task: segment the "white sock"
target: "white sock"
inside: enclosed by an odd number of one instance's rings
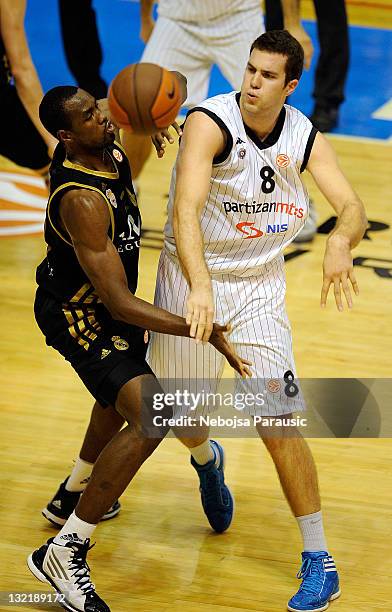
[[[325,537],[323,524],[322,511],[321,511],[304,516],[296,517],[303,539],[303,550],[309,552],[328,551]]]
[[[190,452],[197,464],[204,465],[210,461],[216,459],[216,455],[208,437],[203,443],[195,447],[189,448]]]
[[[65,490],[72,492],[80,492],[84,490],[86,486],[91,475],[94,464],[84,461],[79,456],[76,460],[74,467],[68,480],[65,486]]]
[[[68,541],[77,541],[79,540],[83,542],[88,538],[90,538],[96,527],[96,525],[85,522],[77,517],[74,511],[69,517],[65,524],[54,539],[54,543],[61,545],[64,545]]]

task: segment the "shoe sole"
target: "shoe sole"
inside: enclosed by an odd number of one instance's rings
[[[328,609],[330,602],[338,598],[341,594],[341,589],[340,589],[335,593],[333,594],[325,605],[325,606],[316,609],[316,608],[305,610],[296,609],[289,606],[287,606],[287,609],[291,612],[323,612]]]
[[[27,560],[27,564],[30,571],[40,582],[46,583],[50,585],[54,589],[56,593],[65,597],[63,592],[59,591],[53,581],[36,566],[33,559],[33,554],[30,554]],[[59,605],[70,612],[82,612],[70,604],[65,600],[58,600]]]
[[[233,520],[235,512],[235,500],[228,485],[225,483],[226,486],[228,490],[232,504],[232,508],[233,508],[231,519],[229,525],[222,531],[213,530],[217,533],[223,533],[228,530]],[[215,443],[215,444],[222,452],[221,458],[222,462],[222,469],[224,473],[225,467],[225,453],[223,448],[219,443],[214,440],[210,441]]]
[[[45,507],[40,513],[53,525],[60,528],[65,525],[67,519],[63,519],[55,515],[51,512]],[[107,513],[102,517],[101,521],[109,520],[117,516],[121,509],[121,506]]]

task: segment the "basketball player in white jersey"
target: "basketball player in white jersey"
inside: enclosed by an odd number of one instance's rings
[[[191,335],[199,341],[153,334],[149,350],[149,363],[162,383],[166,376],[183,388],[197,379],[214,388],[222,373],[222,359],[214,355],[207,344],[213,320],[231,322],[230,340],[240,356],[251,361],[255,383],[292,381],[296,374],[293,357],[291,333],[285,307],[285,286],[283,251],[301,230],[308,214],[309,198],[300,174],[307,169],[338,215],[337,225],[327,240],[323,268],[324,276],[320,305],[325,305],[329,288],[333,287],[337,308],[343,310],[342,292],[350,308],[352,304],[351,291],[359,292],[354,275],[351,250],[361,239],[366,228],[365,208],[339,168],[334,152],[326,140],[299,111],[283,102],[297,87],[303,65],[303,49],[286,30],[264,33],[253,43],[240,92],[221,95],[207,100],[188,113],[177,161],[173,171],[164,244],[157,276],[155,304],[186,318],[191,327]],[[281,484],[303,538],[302,566],[298,576],[302,581],[299,591],[289,600],[288,609],[294,611],[319,611],[328,609],[329,601],[340,596],[339,578],[325,539],[315,464],[307,444],[300,434],[294,436],[284,431],[282,437],[269,437],[260,429],[260,434],[275,464]],[[282,385],[280,392],[267,399],[263,414],[288,415],[298,407]],[[237,379],[237,389],[247,391],[247,382]],[[210,442],[206,438],[197,448],[208,451]],[[161,155],[160,143],[155,144]]]
[[[140,62],[156,63],[170,70],[178,70],[187,77],[188,96],[186,102],[187,108],[191,108],[207,97],[212,66],[216,64],[234,89],[239,90],[251,42],[264,31],[261,6],[261,0],[198,0],[197,2],[188,0],[160,0],[158,6],[158,17],[155,23],[152,16],[153,0],[141,0],[141,36],[146,46]],[[125,133],[123,137],[123,143],[130,161],[134,180],[138,177],[151,152],[151,142],[149,138]],[[313,49],[310,40],[300,23],[298,0],[282,0],[284,15],[285,27],[299,40],[306,50],[308,64]]]

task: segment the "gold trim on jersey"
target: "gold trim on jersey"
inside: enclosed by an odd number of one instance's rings
[[[119,148],[124,154],[126,158],[127,159],[128,159],[127,154],[123,146],[119,141],[115,140],[113,144],[113,146],[115,146]]]
[[[75,182],[69,182],[61,185],[56,189],[50,197],[48,202],[47,211],[48,218],[51,225],[53,229],[63,241],[67,243],[69,246],[73,247],[73,244],[67,240],[55,226],[51,218],[50,213],[50,205],[52,201],[54,196],[56,195],[62,190],[68,187],[73,186],[78,187],[97,192],[102,196],[108,207],[110,216],[111,226],[111,236],[112,242],[114,238],[115,228],[114,216],[112,208],[108,199],[104,193],[96,187]]]
[[[116,170],[115,172],[95,171],[78,164],[72,162],[66,158],[63,163],[63,166],[67,168],[77,170],[94,176],[111,179],[119,179],[119,171],[115,162],[110,154],[110,159],[114,163]]]

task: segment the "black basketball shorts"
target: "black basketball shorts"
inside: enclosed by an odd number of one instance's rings
[[[148,332],[138,327],[115,321],[104,306],[100,304],[92,308],[81,310],[77,305],[61,304],[46,292],[38,287],[34,306],[35,318],[46,340],[46,344],[53,347],[70,363],[94,398],[103,406],[114,406],[119,391],[124,384],[135,377],[146,374],[154,374],[145,360],[148,342]]]

